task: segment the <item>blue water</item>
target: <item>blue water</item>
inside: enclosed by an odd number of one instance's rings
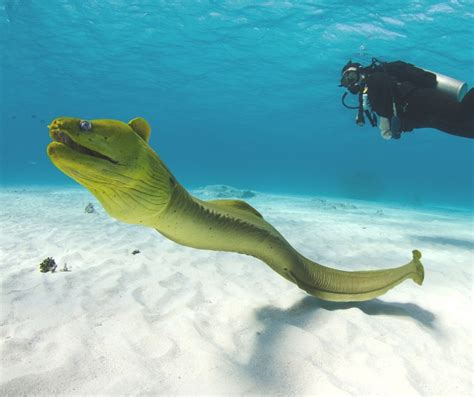
[[[422,0],[385,2],[357,1],[189,1],[174,2],[135,0],[0,0],[1,39],[1,180],[3,185],[71,185],[76,184],[56,169],[45,155],[49,139],[46,126],[51,119],[63,115],[87,119],[110,118],[126,121],[137,116],[145,117],[153,126],[151,144],[184,186],[193,187],[221,183],[247,189],[296,194],[319,194],[412,204],[436,203],[464,207],[473,206],[473,141],[426,129],[404,135],[400,141],[384,141],[376,128],[355,126],[354,111],[343,108],[339,100],[343,92],[338,86],[340,69],[350,59],[367,64],[373,56],[389,61],[401,59],[474,84],[474,3],[470,1],[439,2]]]

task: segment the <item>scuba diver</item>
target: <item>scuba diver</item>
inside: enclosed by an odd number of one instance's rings
[[[356,122],[359,126],[364,126],[366,116],[373,127],[377,126],[377,114],[379,118],[379,126],[382,137],[386,139],[399,139],[402,132],[408,132],[418,128],[434,128],[450,134],[468,138],[474,138],[474,89],[467,90],[467,84],[446,76],[425,70],[408,63],[400,61],[390,62],[382,62],[373,57],[371,65],[364,67],[358,63],[349,62],[343,67],[340,86],[346,87],[351,94],[358,95],[358,106],[350,106],[346,104],[345,99],[348,93],[343,93],[342,102],[346,108],[358,110]]]

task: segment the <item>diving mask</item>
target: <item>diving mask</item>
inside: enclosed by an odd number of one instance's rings
[[[348,67],[343,73],[341,80],[341,86],[343,86],[347,88],[352,94],[356,94],[360,92],[361,88],[362,88],[360,83],[361,77],[359,72],[359,68],[355,67]]]

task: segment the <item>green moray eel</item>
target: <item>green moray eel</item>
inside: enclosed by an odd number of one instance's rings
[[[422,285],[424,272],[419,251],[413,250],[413,259],[407,264],[395,268],[367,271],[342,271],[323,266],[308,259],[296,251],[276,229],[264,219],[260,213],[244,201],[236,200],[216,200],[204,201],[192,196],[175,178],[164,163],[148,144],[151,126],[142,118],[136,118],[127,123],[114,120],[97,120],[87,121],[75,118],[62,117],[53,120],[49,127],[49,133],[52,140],[47,149],[48,155],[56,167],[89,190],[101,203],[109,215],[123,222],[151,227],[169,239],[183,245],[200,249],[234,252],[253,256],[264,262],[284,278],[294,283],[306,292],[323,300],[336,301],[363,301],[377,297],[409,278]]]

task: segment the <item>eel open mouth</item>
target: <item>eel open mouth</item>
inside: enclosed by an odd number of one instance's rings
[[[105,155],[85,147],[79,144],[73,140],[70,136],[63,132],[57,129],[51,129],[51,136],[54,141],[59,142],[80,153],[90,156],[103,159],[108,161],[114,164],[118,164],[118,162]]]

